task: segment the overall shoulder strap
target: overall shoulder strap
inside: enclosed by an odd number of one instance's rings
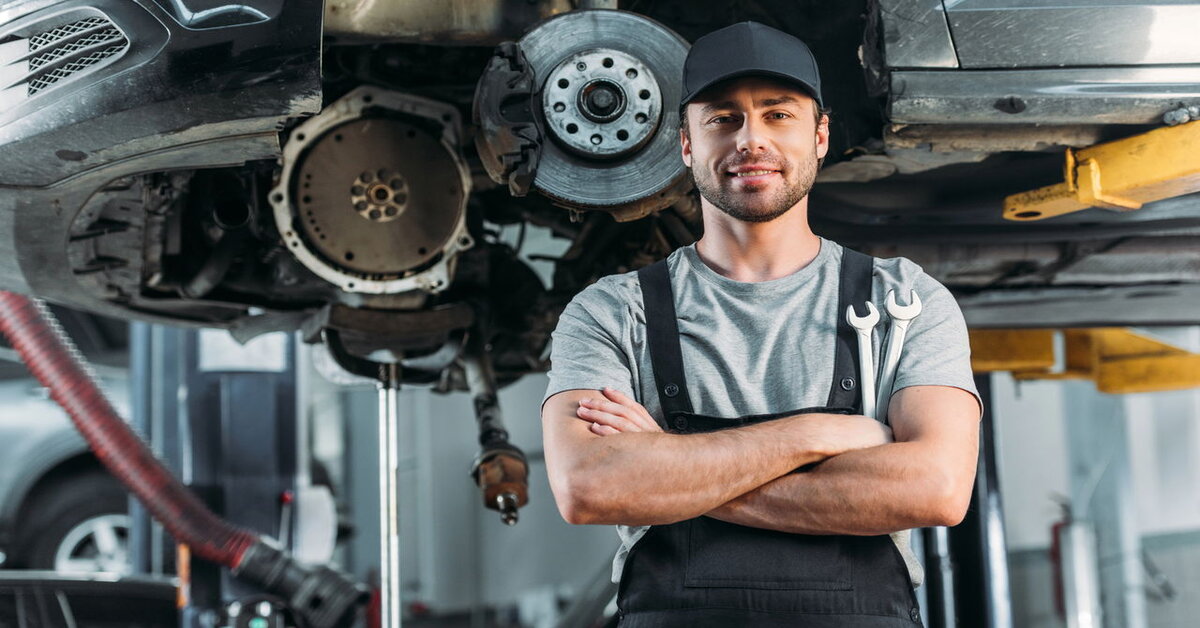
[[[843,246],[836,316],[837,328],[832,384],[826,405],[831,408],[851,408],[855,412],[862,412],[862,407],[859,380],[859,370],[856,333],[846,319],[846,308],[853,304],[858,312],[863,310],[862,304],[871,299],[874,258]]]
[[[693,412],[684,372],[676,313],[667,259],[663,259],[638,271],[645,312],[647,341],[657,389],[665,418],[669,421],[673,413],[680,412]]]

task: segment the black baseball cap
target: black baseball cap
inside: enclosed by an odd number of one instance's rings
[[[685,61],[680,105],[681,109],[705,89],[721,81],[742,76],[762,76],[780,78],[797,84],[816,101],[819,107],[824,107],[820,91],[820,79],[815,58],[806,44],[793,36],[757,22],[746,21],[714,31],[698,39],[691,47]]]

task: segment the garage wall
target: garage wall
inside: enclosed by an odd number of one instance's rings
[[[1062,627],[1054,611],[1052,573],[1048,554],[1051,525],[1062,516],[1054,497],[1069,495],[1068,441],[1064,418],[1066,408],[1084,401],[1081,395],[1097,395],[1092,384],[1043,382],[1016,382],[1005,373],[992,376],[1002,497],[1004,505],[1015,626],[1039,628]],[[1121,399],[1128,430],[1128,449],[1136,519],[1143,549],[1179,593],[1172,601],[1152,592],[1147,597],[1147,625],[1156,628],[1192,627],[1200,613],[1200,494],[1195,488],[1200,485],[1200,390],[1126,395]],[[1200,351],[1200,327],[1153,330],[1155,335],[1192,351]]]

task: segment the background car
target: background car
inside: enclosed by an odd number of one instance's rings
[[[66,573],[106,572],[120,574],[128,573],[127,551],[130,522],[128,497],[125,490],[101,465],[59,405],[50,399],[21,363],[11,361],[13,350],[0,349],[0,404],[0,488],[0,550],[4,557],[2,567],[60,571]],[[122,365],[126,360],[127,324],[58,307],[53,308],[64,327],[97,368],[109,399],[124,416],[128,416],[128,380]]]

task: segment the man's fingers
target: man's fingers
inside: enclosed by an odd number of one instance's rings
[[[592,408],[586,407],[581,405],[577,410],[576,415],[580,418],[587,421],[604,425],[611,427],[621,432],[637,432],[644,431],[639,425],[625,417]]]
[[[603,436],[620,433],[620,431],[609,426],[598,423],[592,423],[589,428],[592,433]]]
[[[607,398],[619,404],[632,408],[645,418],[653,421],[653,418],[643,406],[635,400],[631,398],[615,388],[605,387],[601,391]]]
[[[635,415],[637,420],[649,431],[661,431],[661,428],[655,420],[645,408],[635,400],[626,395],[620,391],[610,387],[604,387],[601,392],[611,401],[627,408]]]
[[[648,420],[641,415],[635,408],[603,399],[588,399],[581,402],[581,406],[618,416],[624,418],[637,427],[638,431],[654,431],[656,427],[652,420]]]

